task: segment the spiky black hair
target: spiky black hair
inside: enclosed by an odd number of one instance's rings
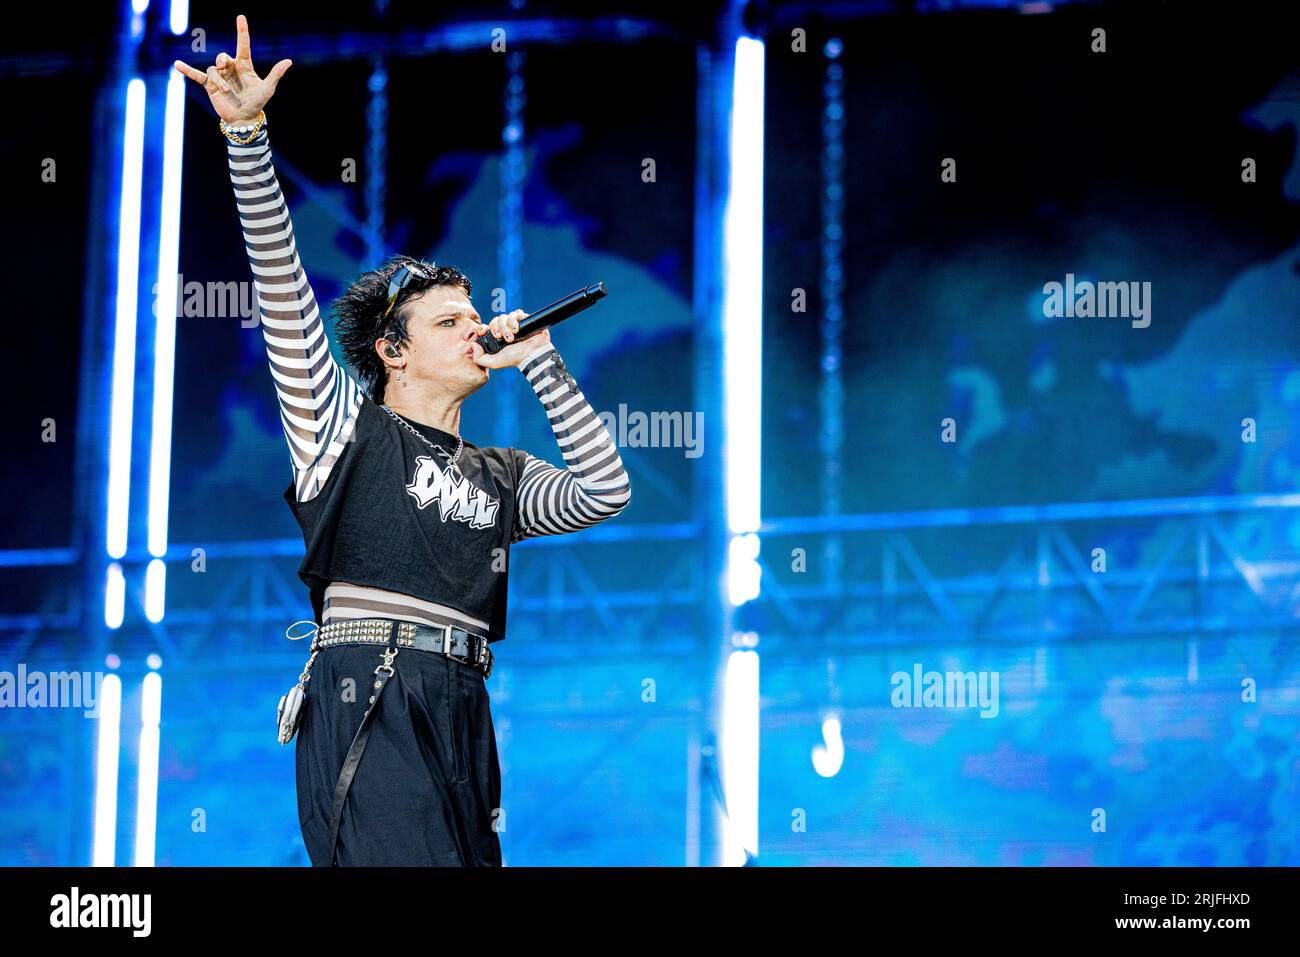
[[[360,275],[332,305],[331,312],[335,322],[335,334],[348,364],[364,385],[373,401],[382,404],[387,380],[386,366],[375,352],[374,344],[377,339],[386,338],[398,345],[406,341],[407,304],[414,293],[439,285],[456,285],[464,289],[466,297],[472,293],[472,281],[454,266],[440,266],[407,256],[399,255],[390,258],[379,268]],[[385,318],[389,284],[394,273],[404,264],[419,264],[431,275],[431,280],[416,276],[402,291],[392,312]]]

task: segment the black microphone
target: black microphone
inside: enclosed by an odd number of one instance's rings
[[[514,341],[519,342],[593,305],[608,293],[602,281],[578,290],[532,313],[521,322]],[[490,332],[476,338],[486,353],[495,354],[510,344]]]

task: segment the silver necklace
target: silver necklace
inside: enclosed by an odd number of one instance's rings
[[[432,449],[440,452],[445,456],[449,455],[441,446],[435,444],[412,426],[402,417],[385,405],[380,406],[396,421]],[[449,466],[455,465],[459,458],[463,449],[463,437],[457,436],[458,445],[454,455],[449,456],[448,461]]]

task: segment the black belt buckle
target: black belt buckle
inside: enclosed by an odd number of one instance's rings
[[[464,631],[471,646],[477,641],[480,647],[480,654],[472,658],[468,656],[463,657],[452,654],[448,651],[446,656],[460,663],[478,668],[485,659],[487,667],[483,669],[485,681],[490,676],[493,662],[493,656],[486,639]],[[452,628],[448,626],[447,635],[447,646],[449,650],[452,643]]]

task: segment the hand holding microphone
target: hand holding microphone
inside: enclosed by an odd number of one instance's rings
[[[475,357],[476,363],[485,368],[499,368],[519,365],[523,358],[541,349],[543,344],[550,344],[549,327],[591,306],[608,293],[602,281],[583,288],[529,315],[520,310],[495,317],[488,326],[488,332],[476,339],[485,352]]]
[[[482,328],[487,331],[475,340],[481,345],[488,339],[492,340],[494,351],[484,351],[473,358],[480,367],[491,369],[507,368],[521,365],[525,357],[551,343],[549,329],[544,329],[524,339],[520,339],[519,332],[522,322],[529,317],[523,309],[496,316]]]

